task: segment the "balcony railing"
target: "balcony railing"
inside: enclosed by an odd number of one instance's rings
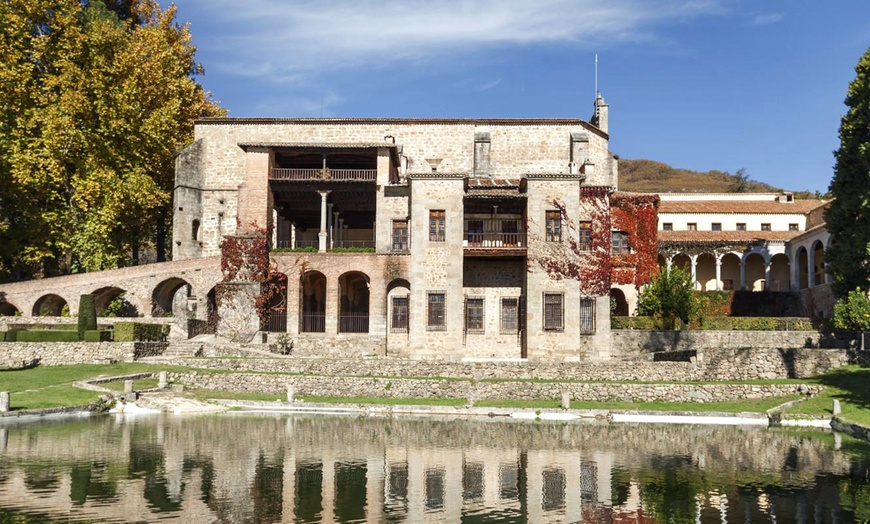
[[[311,312],[303,312],[301,320],[300,331],[304,333],[321,333],[325,332],[325,313]]]
[[[375,182],[377,175],[377,170],[373,169],[309,169],[287,168],[273,168],[270,173],[269,180],[296,181],[323,181],[325,180],[334,181]]]
[[[484,219],[480,220],[466,219],[465,224],[463,246],[469,248],[526,248],[526,234],[523,230],[522,220],[514,218],[506,219]]]
[[[341,313],[339,317],[339,333],[368,333],[369,329],[369,313]]]

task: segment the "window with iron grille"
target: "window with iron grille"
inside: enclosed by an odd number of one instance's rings
[[[442,331],[446,330],[445,315],[445,294],[442,292],[429,292],[427,298],[427,329],[430,331]]]
[[[465,320],[465,328],[467,333],[485,333],[484,300],[482,297],[466,297]]]
[[[409,300],[408,296],[394,296],[392,299],[391,324],[390,326],[391,332],[400,333],[407,333],[409,325],[409,310],[408,308]]]
[[[578,225],[579,232],[578,245],[578,249],[581,251],[589,251],[592,247],[592,221],[580,221]]]
[[[500,332],[504,334],[517,333],[519,329],[519,298],[502,298],[501,302],[500,319]]]
[[[612,254],[630,254],[630,247],[627,241],[627,233],[618,231],[612,231]]]
[[[543,329],[546,331],[562,331],[564,326],[563,319],[563,294],[559,293],[544,293],[543,298]]]
[[[562,219],[561,212],[557,210],[546,211],[546,242],[561,242],[562,230]]]
[[[393,220],[392,225],[392,251],[397,252],[407,252],[409,249],[408,234],[408,220]]]
[[[445,241],[445,210],[430,210],[429,215],[429,240],[435,242],[441,242]]]
[[[579,312],[580,316],[579,321],[579,329],[581,334],[595,334],[595,303],[594,299],[588,298],[581,298],[579,305]]]

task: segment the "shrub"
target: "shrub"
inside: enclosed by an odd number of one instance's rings
[[[849,292],[847,296],[841,299],[835,304],[833,321],[835,329],[841,330],[860,331],[866,331],[870,330],[870,300],[867,296],[859,287],[854,290]]]
[[[110,302],[106,306],[100,313],[100,316],[109,317],[138,317],[138,312],[135,306],[125,299],[125,293],[121,293]]]
[[[634,317],[611,317],[611,328],[616,329],[653,330],[657,329],[658,324],[654,318],[647,316],[638,316]]]
[[[10,329],[4,332],[0,332],[0,335],[3,335],[3,340],[6,342],[17,342],[17,335],[20,330],[18,329]]]
[[[276,253],[294,252],[309,253],[316,253],[319,251],[317,247],[313,247],[309,246],[310,247],[292,248],[274,248],[269,251]]]
[[[83,339],[85,331],[97,329],[95,301],[94,295],[90,294],[80,295],[80,300],[78,314],[78,322],[77,327],[79,335],[79,340]]]
[[[331,253],[373,253],[376,251],[374,247],[336,247],[328,250]]]
[[[84,342],[97,342],[112,341],[112,331],[106,330],[89,330],[84,333]]]
[[[654,316],[661,319],[662,327],[666,329],[674,329],[676,319],[680,319],[684,323],[688,323],[690,318],[694,316],[698,308],[697,299],[693,291],[693,284],[691,274],[676,267],[669,268],[663,268],[640,293],[638,304],[638,314],[645,316]]]
[[[28,330],[17,333],[17,342],[77,342],[80,340],[78,331],[68,330]]]
[[[169,326],[157,324],[150,324],[134,322],[117,322],[114,326],[114,341],[119,342],[142,341],[163,341],[168,334]]]
[[[732,315],[731,306],[733,297],[733,293],[729,291],[707,291],[695,293],[698,300],[698,315],[701,317],[726,317]]]

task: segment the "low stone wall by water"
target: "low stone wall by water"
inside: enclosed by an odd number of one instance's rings
[[[38,360],[38,364],[48,366],[117,361],[132,361],[139,358],[163,354],[167,343],[157,342],[4,342],[0,344],[0,366],[15,367],[32,363]]]
[[[301,397],[310,396],[369,397],[382,398],[422,398],[489,399],[497,400],[506,399],[533,400],[560,399],[563,392],[568,392],[572,400],[606,401],[613,400],[641,402],[660,401],[683,402],[706,402],[745,399],[760,399],[789,396],[797,394],[797,386],[783,384],[761,385],[717,384],[618,384],[573,382],[563,383],[528,381],[500,381],[450,380],[379,377],[258,375],[242,373],[225,373],[219,374],[190,372],[178,374],[170,373],[169,379],[196,387],[248,393],[274,393],[277,398],[283,398],[288,385],[293,385],[296,395]]]

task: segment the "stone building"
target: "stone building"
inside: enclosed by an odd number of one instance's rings
[[[196,121],[195,140],[177,159],[172,258],[177,261],[219,255],[223,238],[261,228],[271,231],[272,263],[286,278],[286,313],[271,315],[270,330],[288,333],[297,353],[348,355],[382,354],[411,357],[584,360],[609,358],[610,196],[617,186],[617,160],[608,147],[608,107],[599,95],[590,122],[577,119],[217,118]]]

